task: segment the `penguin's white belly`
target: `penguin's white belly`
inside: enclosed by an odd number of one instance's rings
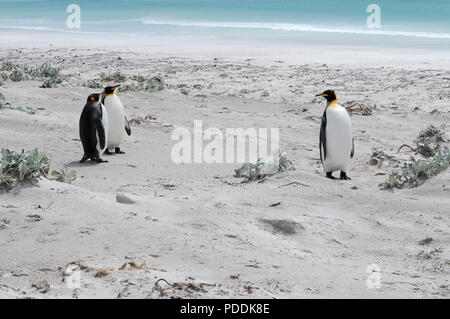
[[[103,154],[103,153],[106,149],[108,142],[108,125],[109,127],[108,118],[108,113],[104,105],[101,105],[102,111],[102,123],[104,128],[105,134],[105,147],[102,149],[100,146],[100,139],[97,131],[97,149],[99,153],[99,155]]]
[[[123,140],[125,131],[125,119],[124,108],[119,98],[114,94],[106,97],[105,102],[105,106],[107,110],[108,114],[109,123],[107,148],[110,149],[110,148],[119,147]]]
[[[326,134],[326,158],[323,163],[324,164],[325,172],[330,172],[338,170],[346,172],[347,170],[350,159],[352,147],[352,126],[350,118],[347,111],[342,107],[337,107],[329,107],[326,112],[327,119]]]

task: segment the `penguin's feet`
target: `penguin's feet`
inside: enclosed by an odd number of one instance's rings
[[[111,153],[107,148],[104,153],[106,155],[113,155],[112,151]]]
[[[118,154],[125,154],[125,152],[121,151],[119,147],[116,147],[115,149],[115,153]]]
[[[80,161],[80,163],[82,163],[86,161],[89,157],[90,156],[83,156],[83,157]]]
[[[346,175],[346,172],[341,171],[340,178],[342,180],[351,180],[351,178]]]
[[[102,158],[97,158],[95,161],[98,163],[106,163],[109,161],[105,160],[101,159]]]
[[[334,180],[336,179],[333,175],[332,177],[332,172],[327,172],[326,175],[327,178]]]

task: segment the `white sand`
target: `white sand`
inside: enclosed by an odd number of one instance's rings
[[[70,40],[43,35],[29,39],[24,32],[22,38],[1,33],[0,60],[33,66],[46,62],[62,68],[64,74],[79,73],[79,82],[119,70],[125,74],[160,75],[174,88],[153,93],[125,92],[120,95],[130,119],[151,114],[157,119],[132,127],[132,134],[122,145],[125,155],[105,156],[106,164],[78,164],[83,154],[78,134],[78,119],[87,96],[97,90],[80,87],[39,88],[40,82],[5,82],[0,91],[12,105],[40,108],[35,116],[8,109],[0,110],[1,146],[16,150],[37,148],[50,156],[52,169],[58,169],[65,165],[77,171],[78,179],[71,185],[43,179],[38,186],[22,186],[11,192],[0,192],[0,298],[138,297],[243,297],[282,298],[351,297],[449,298],[450,261],[449,244],[450,171],[445,171],[416,189],[381,191],[377,186],[412,153],[406,150],[396,153],[400,144],[409,143],[429,124],[450,126],[450,52],[316,47],[284,47],[193,39],[169,39],[126,47],[111,43],[103,49],[94,48],[92,37],[76,48]],[[170,157],[172,129],[177,126],[193,127],[193,120],[202,119],[205,127],[280,127],[281,145],[295,164],[296,171],[269,177],[262,183],[239,184],[233,173],[240,164],[173,164]],[[329,88],[336,89],[341,103],[353,100],[377,107],[371,116],[352,115],[356,154],[351,162],[350,181],[331,181],[325,178],[319,161],[318,142],[319,122],[325,103],[313,96]],[[73,261],[82,265],[80,289],[71,289],[62,281],[64,268]],[[368,165],[372,147],[379,147],[397,160],[379,167]],[[369,264],[377,264],[381,270],[381,288],[369,290],[366,283]],[[135,204],[121,204],[115,200],[119,192],[135,200]],[[171,287],[163,281],[156,283],[161,277],[171,283],[193,283]],[[426,236],[434,239],[428,246],[419,244]],[[179,93],[184,83],[189,95]],[[35,288],[44,281],[50,288]]]

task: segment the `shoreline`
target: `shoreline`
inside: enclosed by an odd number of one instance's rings
[[[234,38],[228,39],[213,37],[182,37],[158,36],[148,37],[145,41],[135,38],[98,35],[90,35],[86,37],[80,34],[73,34],[68,38],[64,36],[55,37],[53,33],[37,32],[30,42],[30,34],[21,32],[17,33],[4,32],[0,31],[1,50],[41,50],[46,49],[50,51],[59,50],[97,50],[101,52],[112,51],[116,52],[145,54],[155,58],[171,56],[192,59],[199,58],[203,59],[228,58],[238,61],[250,60],[256,63],[266,64],[278,61],[293,65],[300,64],[341,65],[345,67],[353,66],[364,67],[422,68],[426,69],[433,68],[449,69],[450,50],[445,50],[369,47],[365,46],[348,46],[322,45],[283,43],[252,40],[246,41]]]

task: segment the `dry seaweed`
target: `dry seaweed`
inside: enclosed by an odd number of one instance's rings
[[[416,152],[417,152],[424,156],[429,157],[433,156],[438,150],[441,146],[441,144],[446,142],[444,130],[439,129],[432,125],[431,125],[419,133],[418,137],[415,140],[416,148]]]
[[[375,109],[375,106],[371,107],[362,104],[356,101],[350,101],[343,103],[343,107],[347,110],[349,114],[354,114],[361,115],[365,116],[372,115],[373,109]]]
[[[204,283],[183,282],[179,282],[169,283],[165,278],[161,278],[156,281],[154,286],[152,290],[147,297],[148,298],[152,297],[153,292],[157,292],[159,295],[159,297],[165,297],[169,295],[169,293],[172,295],[176,295],[180,293],[184,294],[201,293],[207,293],[208,291],[206,288],[216,287],[216,284]],[[163,282],[165,283],[165,285],[159,284]]]
[[[139,116],[135,118],[133,118],[129,120],[129,124],[139,125],[143,124],[147,122],[156,120],[156,117],[153,115],[147,115],[143,116]]]
[[[388,155],[380,149],[378,148],[372,148],[372,153],[368,163],[370,164],[368,165],[372,165],[380,167],[382,166],[383,162],[388,161],[393,161],[394,159],[392,156]]]
[[[19,183],[25,182],[34,183],[38,182],[41,176],[45,176],[48,174],[50,162],[49,158],[44,154],[35,149],[32,151],[27,151],[15,152],[8,149],[1,149],[0,168],[0,187],[12,188]]]
[[[418,136],[414,141],[416,145],[416,149],[406,143],[400,146],[397,152],[399,153],[402,148],[407,147],[412,151],[427,157],[433,156],[440,147],[441,147],[442,143],[446,142],[445,134],[444,130],[439,129],[432,125],[430,125],[424,130],[420,132]]]

